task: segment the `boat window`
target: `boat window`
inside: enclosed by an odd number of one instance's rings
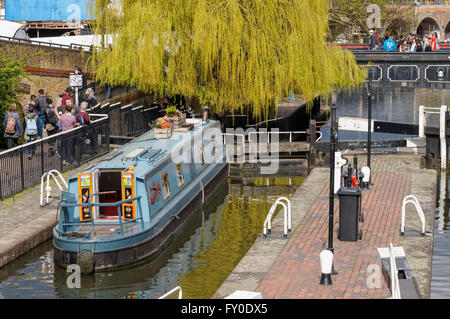
[[[176,169],[176,173],[178,185],[180,187],[184,185],[184,179],[183,168],[181,163],[177,163],[179,164],[175,164]]]
[[[165,200],[170,197],[171,193],[170,192],[170,186],[169,181],[168,174],[166,171],[165,173],[161,175],[161,179],[163,186],[163,192],[164,198]]]

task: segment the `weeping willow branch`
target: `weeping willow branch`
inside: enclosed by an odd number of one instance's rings
[[[111,0],[97,0],[92,10],[96,17],[95,32],[100,35],[106,31],[115,36],[112,48],[96,51],[91,61],[98,80],[113,85],[135,85],[144,92],[172,95],[197,96],[201,102],[212,106],[215,112],[235,112],[245,105],[249,106],[254,116],[261,119],[268,116],[268,110],[291,92],[309,98],[319,95],[327,95],[331,90],[358,85],[363,81],[365,74],[357,66],[352,54],[339,48],[328,48],[325,41],[328,31],[328,16],[329,0],[120,0],[122,11],[111,5]]]

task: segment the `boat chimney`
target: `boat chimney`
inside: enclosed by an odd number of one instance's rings
[[[203,109],[203,122],[208,122],[209,120],[209,108],[208,106],[204,106]]]

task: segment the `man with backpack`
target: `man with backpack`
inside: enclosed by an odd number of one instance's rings
[[[59,131],[59,123],[58,125],[59,120],[56,109],[53,105],[53,101],[50,99],[48,99],[47,102],[48,105],[44,113],[44,121],[45,129],[47,133],[47,136],[51,136],[58,133]],[[49,139],[48,142],[49,147],[48,152],[48,154],[51,158],[55,153],[55,147],[56,139]]]
[[[45,116],[44,113],[47,107],[47,98],[44,93],[44,89],[39,89],[38,94],[39,92],[39,96],[36,101],[35,106],[36,113],[38,114],[38,133],[41,138],[43,137],[43,133],[44,119]]]
[[[9,108],[9,112],[5,115],[4,122],[4,137],[7,142],[7,148],[9,149],[14,147],[18,145],[18,138],[21,136],[22,132],[21,122],[19,114],[16,111],[17,107],[15,103],[11,103]]]
[[[34,106],[30,104],[28,108],[28,112],[25,116],[25,127],[24,138],[27,142],[28,143],[32,142],[39,138],[38,131],[38,117],[37,115],[34,111]],[[33,145],[28,147],[27,151],[28,155],[28,159],[31,160],[31,159],[35,154],[36,145]]]

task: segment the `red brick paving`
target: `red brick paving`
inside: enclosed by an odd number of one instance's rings
[[[368,275],[367,268],[370,264],[378,264],[376,247],[387,247],[391,242],[395,245],[398,241],[401,218],[401,208],[403,199],[407,194],[410,183],[410,176],[392,173],[373,173],[373,185],[370,190],[364,190],[362,194],[362,210],[365,216],[364,224],[359,224],[363,231],[363,239],[356,242],[342,242],[337,239],[337,232],[339,225],[339,202],[335,199],[334,228],[334,236],[333,243],[335,254],[334,265],[338,275],[332,276],[333,286],[319,286],[320,276],[320,269],[319,256],[320,252],[328,247],[328,235],[329,189],[326,185],[320,195],[302,221],[256,290],[262,293],[263,298],[287,299],[296,298],[353,298],[386,298],[390,296],[390,292],[383,279],[381,281],[381,288],[368,288],[366,283]]]

